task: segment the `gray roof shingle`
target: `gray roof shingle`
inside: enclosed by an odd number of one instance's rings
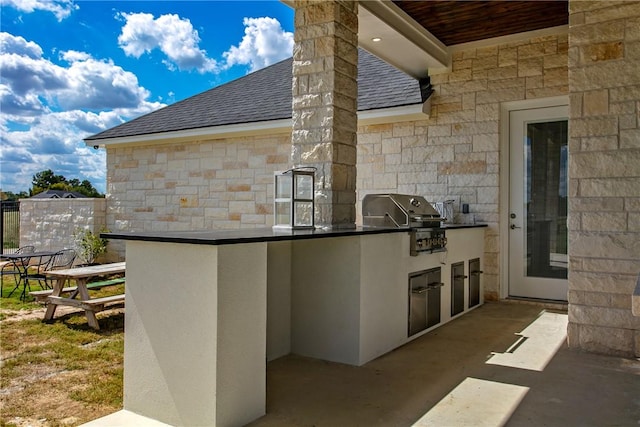
[[[88,198],[84,194],[77,192],[61,190],[52,190],[50,189],[39,193],[29,198],[32,199],[42,199],[63,198]]]
[[[292,118],[292,57],[265,68],[193,96],[86,138],[85,141],[92,141],[194,129],[208,127]],[[420,90],[418,81],[366,51],[359,48],[358,83],[358,111],[417,104],[421,102]]]

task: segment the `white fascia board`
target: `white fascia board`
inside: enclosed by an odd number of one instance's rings
[[[423,103],[403,106],[363,111],[358,112],[358,125],[368,125],[384,123],[424,120],[428,119],[430,115],[423,113]]]
[[[162,143],[183,142],[200,138],[205,139],[239,138],[238,137],[292,133],[292,119],[277,120],[249,123],[217,126],[177,131],[98,140],[85,140],[86,145],[96,147],[135,145],[146,145]],[[385,108],[358,112],[358,125],[368,125],[384,123],[418,120],[425,120],[430,117],[423,112],[423,104],[414,104],[405,106]]]
[[[292,119],[286,119],[247,123],[215,126],[175,131],[148,134],[114,138],[93,140],[85,140],[86,145],[95,147],[100,146],[127,145],[140,145],[160,143],[179,142],[191,140],[198,138],[216,139],[223,138],[232,137],[253,136],[265,134],[271,135],[291,132]]]

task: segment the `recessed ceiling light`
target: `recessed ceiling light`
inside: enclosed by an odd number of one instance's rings
[[[379,37],[375,37],[371,39],[373,42],[380,42],[382,39]]]

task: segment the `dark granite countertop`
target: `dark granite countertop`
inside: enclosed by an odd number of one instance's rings
[[[443,224],[443,228],[446,229],[454,229],[473,228],[477,228],[488,227],[488,224],[480,223],[475,224],[465,223],[456,223],[452,224]]]
[[[250,229],[183,231],[147,232],[117,232],[101,233],[101,237],[118,240],[129,240],[155,242],[184,243],[189,244],[218,245],[295,240],[297,240],[379,234],[407,232],[409,228],[383,228],[358,227],[349,229],[329,228],[331,229],[294,230],[263,228]],[[446,224],[445,229],[452,229],[486,227],[486,224]]]

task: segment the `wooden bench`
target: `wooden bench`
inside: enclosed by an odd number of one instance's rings
[[[94,282],[88,283],[86,286],[88,290],[98,290],[104,287],[116,285],[125,283],[125,277],[121,278],[118,278]],[[35,298],[36,302],[40,302],[42,303],[46,302],[48,296],[52,295],[54,289],[46,289],[48,290],[34,291],[28,293]],[[66,287],[61,290],[61,294],[72,294],[77,291],[77,286],[72,286],[70,287]],[[69,297],[73,298],[75,295]]]
[[[104,310],[105,306],[108,305],[120,303],[124,303],[125,299],[125,294],[115,295],[87,300],[70,300],[66,298],[58,296],[48,296],[48,303],[56,305],[63,305],[74,306],[85,310],[89,310],[93,312],[98,312]]]

